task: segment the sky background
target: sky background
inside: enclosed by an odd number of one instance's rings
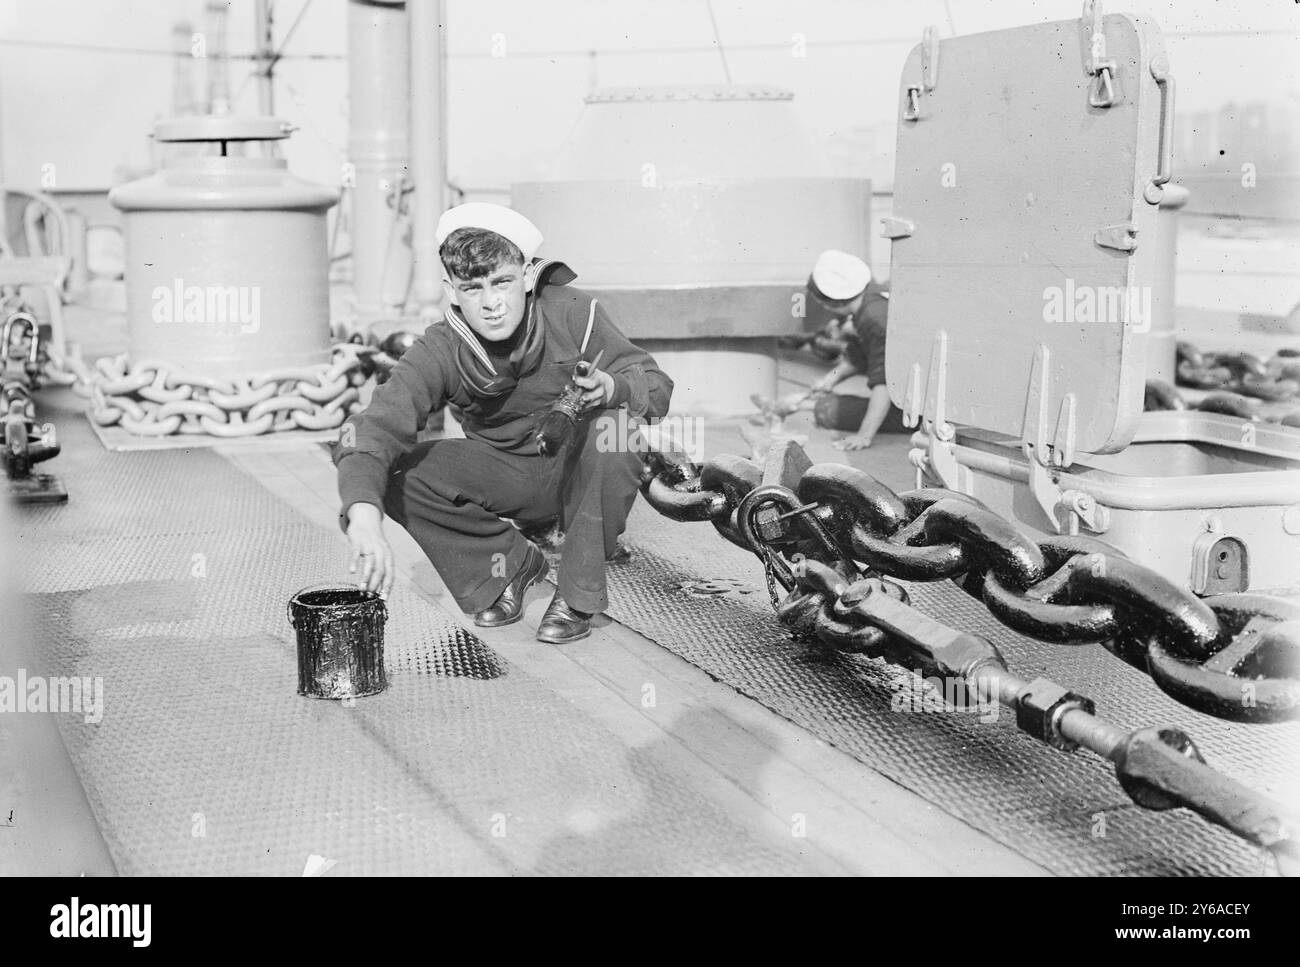
[[[722,83],[726,78],[706,0],[550,0],[448,0],[448,171],[453,181],[472,188],[505,186],[543,171],[571,131],[592,85]],[[0,170],[10,184],[36,186],[44,164],[55,164],[58,188],[106,188],[153,161],[147,133],[154,121],[172,113],[174,23],[184,20],[206,30],[203,0],[0,0]],[[887,163],[894,135],[895,98],[902,64],[928,23],[950,36],[1080,16],[1079,0],[811,0],[712,0],[731,80],[790,88],[800,118],[838,174],[853,174]],[[1300,3],[1288,0],[1132,0],[1104,6],[1152,18],[1164,29],[1181,112],[1218,109],[1231,102],[1269,101],[1289,128],[1300,109]],[[336,184],[347,147],[346,0],[310,0],[277,68],[277,113],[300,127],[285,152],[298,175]],[[234,0],[229,4],[228,47],[233,55],[254,51],[253,0]],[[234,60],[228,68],[236,113],[255,113],[258,101],[249,61]],[[304,0],[276,0],[274,11],[277,44],[304,6]],[[806,37],[806,57],[793,56],[794,36]],[[203,63],[194,61],[196,93],[203,92]],[[504,37],[505,57],[491,56],[496,34]]]

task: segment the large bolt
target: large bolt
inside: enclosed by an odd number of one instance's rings
[[[1074,750],[1078,746],[1061,734],[1058,725],[1060,715],[1068,708],[1077,708],[1092,714],[1096,709],[1092,700],[1068,690],[1046,678],[1038,678],[1026,685],[1017,696],[1016,715],[1018,727],[1032,736],[1057,748],[1068,751]]]

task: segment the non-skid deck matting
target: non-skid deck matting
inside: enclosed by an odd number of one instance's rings
[[[67,505],[20,510],[20,544],[52,673],[103,677],[106,710],[98,725],[60,715],[61,727],[117,865],[123,873],[299,873],[311,853],[338,861],[337,873],[823,872],[789,841],[759,837],[526,673],[510,666],[475,636],[414,594],[394,597],[386,635],[390,691],[351,706],[297,697],[293,637],[283,613],[296,589],[341,576],[343,548],[336,533],[315,526],[214,452],[105,453],[84,428],[63,420],[65,452],[56,466],[73,497]],[[628,536],[634,561],[611,569],[611,616],[1047,869],[1064,874],[1257,874],[1272,868],[1261,852],[1183,810],[1153,814],[1129,803],[1107,764],[1087,753],[1062,754],[1021,734],[1005,708],[994,723],[970,713],[898,708],[899,671],[876,660],[823,654],[788,640],[772,617],[757,560],[722,540],[709,525],[670,523],[638,502]],[[1100,713],[1120,726],[1171,725],[1186,728],[1213,766],[1276,798],[1294,801],[1300,788],[1300,724],[1253,726],[1220,722],[1178,706],[1138,673],[1099,649],[1044,645],[1006,631],[954,586],[913,586],[913,603],[950,624],[991,638],[1025,679],[1043,675],[1095,699]]]
[[[69,427],[58,468],[73,496],[67,505],[23,508],[15,515],[47,674],[99,677],[104,683],[104,715],[97,725],[63,713],[59,724],[115,863],[123,874],[302,874],[311,854],[335,861],[337,874],[823,873],[835,870],[793,837],[749,829],[664,766],[659,749],[633,747],[413,593],[393,597],[386,633],[389,691],[351,704],[298,697],[293,633],[284,616],[288,599],[301,587],[342,576],[345,550],[336,533],[312,524],[213,451],[105,454],[85,430]]]

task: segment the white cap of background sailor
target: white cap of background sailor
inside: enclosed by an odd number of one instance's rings
[[[833,303],[847,303],[855,299],[865,291],[872,278],[870,267],[861,259],[843,251],[831,249],[821,253],[814,266],[810,278],[810,282],[816,293],[826,301]]]

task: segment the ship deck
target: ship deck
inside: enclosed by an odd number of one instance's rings
[[[1269,858],[1186,812],[1148,813],[1129,802],[1106,764],[1084,753],[1064,754],[1032,742],[1006,717],[992,724],[933,708],[896,711],[897,672],[879,662],[811,650],[783,636],[771,613],[758,560],[723,541],[709,526],[666,522],[639,500],[626,535],[633,561],[611,569],[611,606],[589,639],[557,649],[533,639],[551,588],[531,590],[522,622],[499,630],[474,628],[408,535],[388,525],[399,568],[385,636],[390,689],[346,704],[297,696],[295,646],[284,608],[299,587],[346,578],[346,542],[338,527],[334,470],[321,441],[284,435],[182,448],[110,452],[100,442],[71,390],[41,391],[38,416],[57,425],[64,452],[41,469],[59,475],[71,495],[66,505],[19,507],[9,516],[27,623],[5,629],[13,664],[33,674],[103,678],[102,720],[69,714],[0,716],[0,773],[10,826],[0,838],[0,869],[31,874],[759,874],[856,875],[1247,874],[1270,870]],[[1277,798],[1297,800],[1296,724],[1244,727],[1185,710],[1098,647],[1056,650],[1004,631],[956,588],[918,588],[918,607],[996,641],[1024,677],[1044,674],[1093,696],[1117,724],[1185,726],[1214,766]],[[900,490],[913,485],[906,437],[881,437],[870,450],[846,454],[831,448],[832,434],[791,418],[813,460],[846,460]],[[68,308],[69,333],[89,359],[125,350],[120,287],[99,283],[85,302]],[[749,454],[745,421],[709,421],[705,451]],[[807,384],[821,368],[791,356],[781,364],[782,392]]]

